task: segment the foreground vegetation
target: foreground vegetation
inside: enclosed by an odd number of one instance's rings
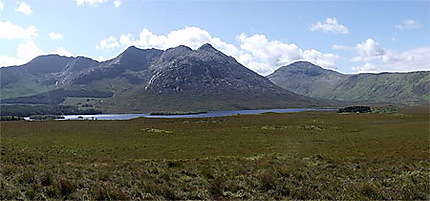
[[[170,199],[347,199],[429,199],[429,118],[428,109],[413,108],[395,113],[367,114],[338,114],[334,112],[310,112],[283,114],[270,114],[198,119],[149,119],[143,118],[127,121],[87,121],[1,122],[1,200],[20,199]]]

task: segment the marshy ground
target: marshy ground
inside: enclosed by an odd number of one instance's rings
[[[200,119],[152,119],[142,118],[124,121],[81,121],[1,122],[1,200],[22,199],[106,199],[110,200],[147,199],[265,199],[426,199],[430,199],[429,176],[430,167],[429,156],[429,108],[409,108],[393,113],[371,114],[338,114],[334,112],[309,112],[282,114],[247,115]]]

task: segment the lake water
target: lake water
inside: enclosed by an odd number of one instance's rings
[[[330,111],[334,109],[321,109],[299,108],[295,108],[293,109],[271,109],[249,110],[242,110],[220,111],[210,111],[206,113],[185,115],[160,115],[138,114],[109,114],[87,115],[64,115],[64,119],[58,119],[61,120],[127,120],[136,118],[140,117],[153,118],[198,118],[219,117],[235,115],[249,115],[265,113],[271,112],[278,113],[289,113],[309,111]],[[30,120],[27,117],[26,120]]]

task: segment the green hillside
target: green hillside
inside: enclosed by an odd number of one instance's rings
[[[429,99],[429,93],[430,75],[429,71],[425,71],[405,73],[388,73],[347,75],[322,68],[308,62],[297,62],[280,68],[273,73],[267,76],[272,82],[283,88],[302,95],[316,98],[333,99],[345,101],[354,101],[374,103],[376,102],[383,103],[396,103],[417,104],[428,103]]]

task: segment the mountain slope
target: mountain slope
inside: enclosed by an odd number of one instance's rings
[[[153,70],[150,72],[151,76],[147,83],[124,93],[110,100],[107,104],[111,104],[106,108],[123,108],[120,110],[135,110],[176,111],[242,109],[261,108],[312,106],[317,104],[316,101],[293,93],[283,89],[273,84],[266,78],[259,75],[238,63],[234,58],[225,55],[208,44],[206,44],[196,50],[183,46],[168,49],[161,55],[159,60],[149,67]],[[125,100],[136,100],[135,104],[131,105]]]
[[[302,95],[316,98],[333,99],[347,101],[374,102],[405,103],[428,103],[429,99],[429,89],[430,75],[428,71],[413,72],[407,73],[390,73],[346,75],[330,70],[325,69],[308,62],[300,61],[280,68],[273,73],[267,76],[272,82],[283,88]]]
[[[83,70],[97,66],[100,63],[87,57],[67,57],[55,55],[43,55],[35,58],[28,63],[24,65],[0,68],[0,74],[1,84],[0,89],[1,95],[1,99],[19,97],[33,95],[49,91],[57,88],[69,81],[75,75]]]

